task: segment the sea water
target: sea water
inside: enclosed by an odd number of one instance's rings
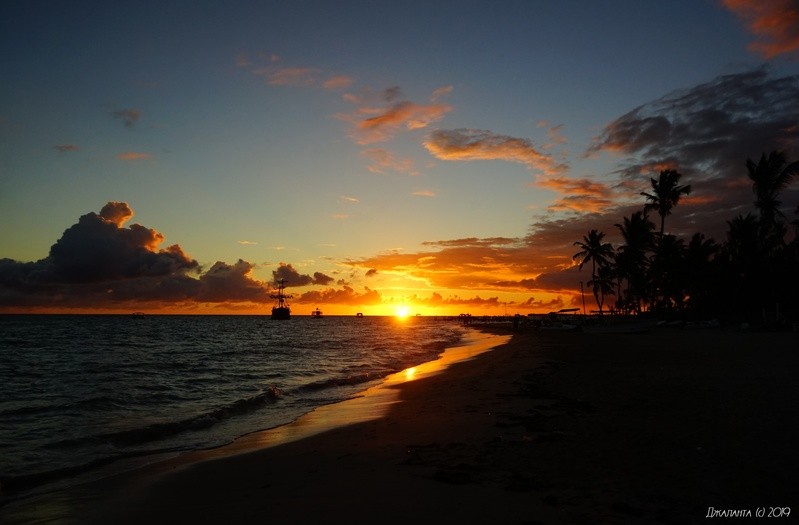
[[[222,316],[0,315],[0,482],[6,495],[139,458],[222,445],[248,433],[286,424],[317,407],[350,398],[390,374],[438,358],[446,347],[455,345],[467,330],[454,322],[431,318],[349,317],[296,317],[284,322],[258,316]]]

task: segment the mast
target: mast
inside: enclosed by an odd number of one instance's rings
[[[282,279],[279,281],[275,281],[278,286],[277,290],[277,294],[270,294],[270,297],[277,300],[277,304],[272,309],[272,319],[290,319],[290,309],[287,300],[293,297],[292,295],[288,295],[284,293],[285,285],[284,280]]]

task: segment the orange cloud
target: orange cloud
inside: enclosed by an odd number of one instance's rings
[[[382,148],[372,148],[360,152],[363,156],[369,158],[372,162],[367,168],[371,173],[385,174],[387,170],[393,171],[399,173],[414,176],[420,175],[414,168],[414,163],[412,159],[408,158],[398,158],[393,154],[387,150]]]
[[[613,191],[608,186],[586,179],[570,179],[563,177],[553,177],[536,181],[538,186],[566,194],[547,208],[552,211],[568,211],[597,213],[605,210],[614,204]]]
[[[392,138],[400,131],[408,131],[425,128],[432,123],[441,119],[444,115],[452,110],[451,106],[436,102],[437,98],[449,92],[450,88],[440,88],[435,92],[430,104],[419,104],[406,100],[400,100],[402,96],[400,88],[395,86],[379,92],[367,91],[360,94],[349,93],[343,96],[345,100],[356,105],[356,109],[353,113],[336,115],[339,119],[348,122],[353,126],[352,137],[356,143],[363,145],[386,141]]]
[[[432,197],[436,196],[436,192],[429,190],[418,190],[411,193],[412,195],[417,196],[428,197]]]
[[[344,75],[340,75],[329,78],[322,83],[322,86],[327,89],[343,89],[351,86],[355,82],[353,78]]]
[[[799,2],[795,0],[723,0],[724,6],[737,15],[739,19],[747,25],[749,30],[758,40],[750,44],[750,49],[760,54],[766,58],[773,58],[781,54],[789,54],[799,51]]]
[[[412,130],[424,128],[443,117],[448,112],[452,110],[451,106],[444,104],[419,105],[408,101],[403,101],[388,108],[378,109],[371,109],[365,108],[360,111],[364,113],[376,113],[374,116],[359,121],[356,125],[356,141],[360,144],[367,144],[385,141],[392,137],[401,129]]]
[[[142,152],[124,152],[117,155],[117,159],[125,161],[130,161],[149,160],[153,158],[151,154]]]
[[[496,134],[490,131],[469,129],[455,129],[453,130],[439,130],[432,133],[424,145],[429,152],[435,157],[443,160],[462,161],[485,160],[501,160],[520,163],[525,165],[529,168],[539,170],[547,174],[560,174],[568,169],[567,165],[557,163],[552,156],[539,152],[529,140]]]

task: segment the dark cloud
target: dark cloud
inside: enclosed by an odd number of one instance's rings
[[[695,175],[707,178],[721,177],[731,173],[740,173],[745,159],[759,157],[761,153],[776,149],[789,151],[799,149],[799,76],[773,78],[766,67],[749,71],[721,76],[707,83],[688,89],[676,91],[659,99],[636,108],[609,124],[589,148],[589,154],[607,150],[631,156],[624,171],[627,175],[638,176],[654,166],[668,164]]]
[[[370,269],[366,272],[365,276],[367,277],[371,277],[374,276],[378,274],[378,271],[375,269]]]
[[[251,277],[252,264],[242,260],[232,265],[219,261],[203,274],[197,261],[191,258],[176,244],[160,249],[164,236],[156,230],[137,224],[124,226],[135,214],[125,202],[109,202],[97,213],[91,212],[80,217],[77,223],[69,227],[51,248],[48,257],[35,262],[20,262],[9,259],[0,259],[0,307],[63,307],[112,308],[130,304],[171,305],[196,305],[200,303],[243,302],[268,303],[268,286]],[[321,273],[317,280],[325,280]]]
[[[746,159],[759,159],[761,154],[776,150],[784,150],[790,160],[799,155],[799,76],[774,77],[765,66],[750,71],[720,76],[707,83],[673,93],[638,107],[610,123],[594,141],[587,153],[612,152],[623,156],[619,172],[626,181],[640,183],[642,187],[662,169],[675,169],[684,174],[683,181],[692,186],[691,196],[685,199],[668,222],[673,233],[705,231],[717,237],[724,228],[726,220],[751,210],[753,197],[745,166]],[[617,222],[621,216],[618,209],[609,209]]]
[[[163,234],[135,223],[127,228],[121,227],[133,214],[127,204],[112,202],[103,207],[99,215],[92,212],[81,217],[77,223],[66,230],[60,239],[51,247],[48,259],[53,272],[53,278],[61,282],[93,282],[117,279],[127,279],[148,276],[162,276],[200,268],[198,263],[184,254],[178,244],[159,251],[158,247],[164,240]]]
[[[283,280],[286,287],[298,287],[310,285],[328,285],[336,279],[319,272],[315,272],[313,276],[305,274],[300,274],[292,265],[281,262],[278,268],[272,272],[274,281],[277,282]]]
[[[61,153],[65,153],[77,151],[80,149],[77,145],[71,144],[60,144],[52,147]]]
[[[199,278],[202,288],[196,299],[201,302],[225,302],[229,301],[240,302],[264,302],[268,300],[268,292],[263,283],[254,280],[249,276],[254,266],[250,263],[240,259],[233,266],[223,262],[217,262]]]
[[[320,272],[314,272],[313,279],[313,284],[325,286],[333,282],[335,279]]]
[[[124,124],[128,129],[132,129],[139,120],[141,115],[140,111],[136,109],[121,109],[112,112],[113,118],[122,120]]]
[[[358,305],[374,305],[381,304],[382,300],[380,293],[367,287],[364,287],[364,292],[360,293],[347,285],[340,289],[335,289],[331,288],[320,291],[309,291],[302,294],[297,298],[293,299],[295,303],[308,304],[333,304]]]

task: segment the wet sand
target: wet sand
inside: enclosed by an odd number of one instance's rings
[[[172,462],[143,475],[105,481],[103,488],[69,495],[61,504],[76,506],[68,514],[81,523],[261,523],[276,520],[292,523],[396,523],[440,521],[451,523],[691,523],[705,520],[709,509],[751,509],[789,506],[799,515],[799,455],[795,450],[799,437],[799,334],[673,330],[631,335],[535,332],[515,335],[510,343],[449,368],[443,373],[396,385],[401,403],[390,402],[387,415],[249,453],[189,464]]]

